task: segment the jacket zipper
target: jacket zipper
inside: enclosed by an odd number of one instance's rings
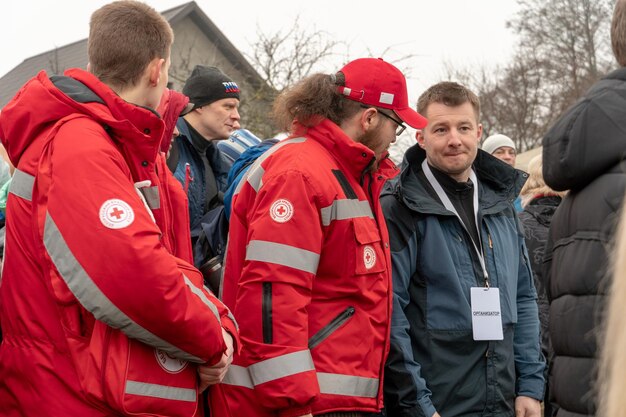
[[[272,283],[266,282],[263,285],[262,308],[262,320],[263,342],[266,344],[273,344],[272,313]]]
[[[309,339],[308,348],[312,349],[318,345],[327,338],[346,322],[347,322],[350,317],[354,315],[355,311],[355,307],[349,307],[332,320],[332,321],[322,328],[314,335]]]

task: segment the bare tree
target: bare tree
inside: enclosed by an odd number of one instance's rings
[[[552,114],[542,116],[548,117],[547,125],[553,121],[579,98],[589,87],[609,70],[611,63],[609,33],[612,5],[612,0],[518,0],[520,7],[517,17],[507,24],[520,36],[519,57],[528,61],[525,57],[530,57],[531,62],[541,74],[541,88],[549,93],[551,102],[548,106]]]
[[[586,91],[593,83],[610,69],[609,35],[611,0],[518,0],[520,9],[516,17],[507,25],[519,35],[519,43],[511,61],[503,67],[492,70],[485,67],[476,69],[447,67],[448,76],[469,86],[480,96],[482,107],[482,120],[486,134],[501,133],[513,138],[521,152],[540,145],[542,137],[554,121]]]
[[[252,45],[252,54],[249,58],[251,62],[261,74],[267,83],[274,91],[279,92],[295,83],[312,72],[314,68],[333,55],[338,42],[331,38],[329,34],[315,29],[307,30],[305,25],[300,25],[298,16],[289,28],[270,33],[264,33],[259,29],[257,33],[258,39]]]

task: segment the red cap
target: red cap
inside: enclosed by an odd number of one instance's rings
[[[422,129],[427,125],[427,119],[409,107],[407,89],[405,77],[400,70],[391,64],[384,61],[380,58],[362,58],[349,62],[340,71],[345,76],[345,84],[338,87],[338,91],[347,98],[372,106],[393,110],[403,121],[413,128]]]

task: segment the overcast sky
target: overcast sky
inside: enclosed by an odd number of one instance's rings
[[[507,62],[515,43],[515,35],[505,26],[517,10],[516,0],[360,0],[311,0],[307,1],[279,0],[241,0],[227,1],[195,0],[200,7],[235,46],[246,55],[259,30],[265,33],[272,33],[278,29],[291,27],[294,19],[299,15],[300,23],[325,32],[349,46],[339,51],[348,53],[351,58],[380,54],[390,49],[383,57],[391,60],[411,54],[416,57],[402,64],[411,71],[408,75],[410,101],[413,105],[420,93],[431,84],[441,80],[444,73],[443,62],[458,66],[496,65]],[[109,0],[3,0],[0,6],[0,36],[1,41],[0,76],[4,75],[26,58],[87,37],[90,14]],[[183,4],[185,0],[147,0],[148,4],[161,11]],[[338,56],[338,65],[344,60]]]

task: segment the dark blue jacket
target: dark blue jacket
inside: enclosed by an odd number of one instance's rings
[[[381,200],[389,229],[392,253],[394,304],[392,320],[390,353],[385,373],[385,401],[389,416],[430,416],[436,411],[445,417],[466,416],[514,416],[514,399],[521,395],[539,399],[543,398],[545,362],[540,350],[536,294],[520,224],[512,204],[524,183],[525,175],[479,149],[474,167],[479,183],[479,225],[491,286],[499,288],[504,337],[503,341],[473,341],[469,288],[483,285],[483,274],[470,237],[454,214],[445,209],[426,180],[421,165],[426,153],[417,145],[407,151],[401,175],[389,185]]]
[[[228,170],[219,150],[213,141],[209,142],[205,151],[201,151],[194,146],[191,139],[191,133],[185,120],[181,117],[176,124],[180,134],[175,140],[178,153],[178,163],[173,173],[175,177],[187,191],[191,229],[195,229],[204,214],[217,205],[222,203],[222,194],[226,189]],[[217,182],[217,187],[220,197],[212,202],[207,202],[207,194],[205,172],[205,166],[210,167]]]

